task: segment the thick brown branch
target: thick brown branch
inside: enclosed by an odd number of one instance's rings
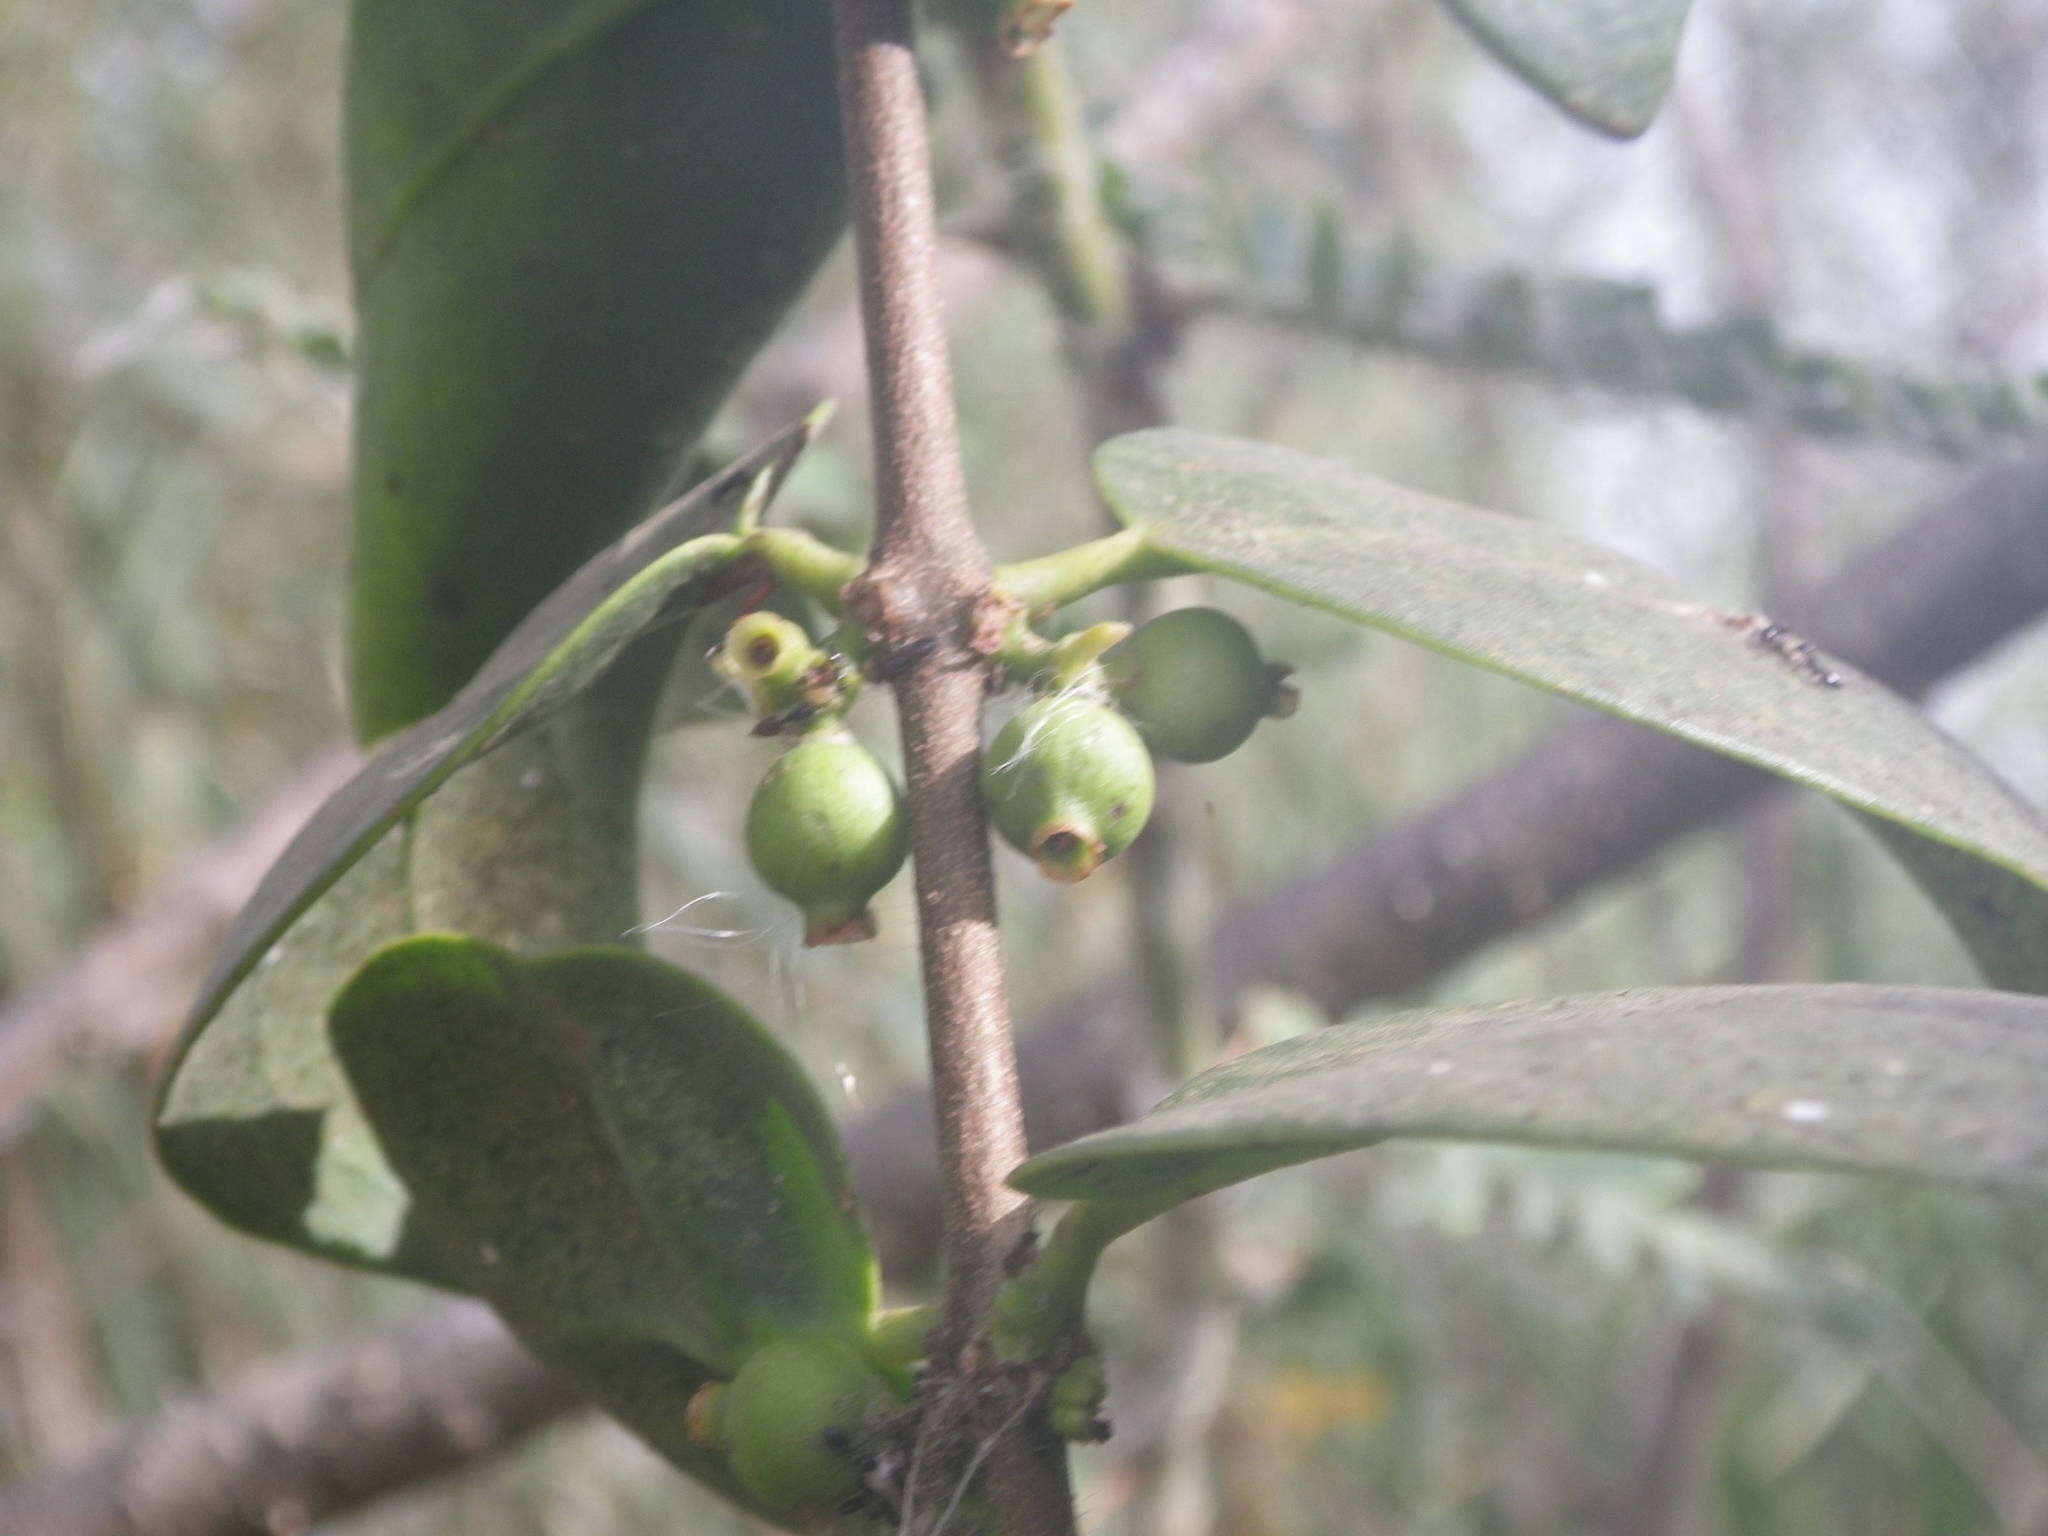
[[[104,1456],[68,1472],[0,1492],[0,1529],[12,1536],[275,1536],[297,1532],[391,1490],[491,1455],[576,1401],[571,1388],[539,1369],[482,1306],[464,1303],[438,1309],[419,1321],[341,1349],[267,1365],[215,1398],[183,1401]]]
[[[318,762],[256,811],[234,834],[190,859],[138,906],[104,929],[59,971],[0,1004],[0,1145],[21,1131],[31,1108],[63,1066],[88,1056],[151,1052],[165,1042],[199,982],[205,964],[257,882],[311,813],[361,765],[359,756],[351,750],[338,750]]]

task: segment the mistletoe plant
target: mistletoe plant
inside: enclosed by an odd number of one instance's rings
[[[157,1139],[171,1174],[229,1223],[323,1257],[485,1298],[526,1342],[685,1472],[789,1530],[1071,1531],[1063,1440],[1101,1434],[1101,1369],[1085,1332],[1087,1286],[1105,1244],[1184,1200],[1283,1166],[1396,1137],[1474,1138],[1924,1178],[2038,1198],[2047,1189],[2048,824],[1904,700],[1765,617],[1723,612],[1623,558],[1540,524],[1460,506],[1281,449],[1160,427],[1107,442],[1095,470],[1121,532],[993,570],[968,520],[931,281],[931,200],[907,14],[900,0],[797,0],[357,1],[351,26],[350,227],[362,322],[353,674],[370,763],[312,819],[239,917],[163,1081]],[[1821,789],[1871,824],[1928,889],[1999,992],[1843,985],[1647,991],[1366,1019],[1298,1038],[1206,1071],[1139,1120],[1025,1160],[995,938],[988,822],[1056,882],[1083,879],[1139,836],[1152,802],[1152,755],[1199,763],[1228,754],[1294,693],[1238,621],[1210,608],[1070,630],[1062,613],[1093,592],[1201,572],[1396,634]],[[948,1285],[937,1309],[881,1310],[875,1259],[833,1127],[802,1069],[740,1003],[617,940],[634,929],[632,805],[654,704],[683,634],[785,747],[734,834],[819,944],[870,936],[869,901],[913,852],[946,1186]],[[875,403],[879,532],[866,557],[767,520],[822,411],[626,529],[837,230],[842,138],[854,194]],[[1639,130],[1663,90],[1682,4],[1455,5],[1541,89],[1610,130]],[[862,687],[894,690],[904,727],[907,793],[844,725]],[[1022,1193],[1072,1203],[1039,1243]],[[984,699],[1006,691],[1021,704],[985,744]],[[1048,7],[983,18],[1031,35]]]

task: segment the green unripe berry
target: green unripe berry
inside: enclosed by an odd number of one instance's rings
[[[996,828],[1009,843],[1032,859],[1048,878],[1064,883],[1076,882],[1125,849],[1144,826],[1152,808],[1155,785],[1151,757],[1134,727],[1110,706],[1081,692],[1040,696],[1002,727],[985,754],[981,778],[983,795]]]
[[[769,1342],[746,1359],[732,1382],[719,1393],[711,1412],[711,1435],[726,1450],[733,1473],[744,1488],[777,1517],[804,1526],[829,1517],[861,1492],[864,1478],[856,1456],[873,1420],[896,1405],[886,1383],[846,1341],[825,1337],[792,1337]]]
[[[812,729],[781,755],[757,787],[745,819],[745,842],[751,862],[765,883],[804,910],[806,945],[840,943],[873,937],[876,929],[867,901],[896,875],[905,857],[906,831],[900,792],[884,766],[840,725],[832,724]]]
[[[1167,612],[1148,621],[1106,656],[1102,665],[1118,701],[1159,756],[1187,763],[1208,762],[1229,754],[1248,738],[1260,719],[1286,710],[1293,700],[1279,682],[1284,673],[1262,659],[1250,634],[1233,617],[1214,608],[1192,607]]]

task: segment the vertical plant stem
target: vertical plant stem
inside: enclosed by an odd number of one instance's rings
[[[1023,1122],[1000,954],[987,829],[976,782],[987,656],[999,625],[989,596],[989,559],[969,519],[935,271],[934,212],[924,106],[916,72],[909,0],[834,0],[838,77],[853,205],[872,407],[878,509],[875,557],[848,592],[848,611],[867,627],[874,652],[895,683],[904,744],[920,940],[944,1195],[947,1286],[912,1473],[906,1529],[928,1531],[950,1506],[974,1437],[996,1437],[987,1459],[989,1487],[1003,1536],[1067,1536],[1074,1528],[1064,1449],[1018,1406],[982,1335],[987,1310],[1029,1217],[1027,1204],[1002,1182],[1025,1153]]]

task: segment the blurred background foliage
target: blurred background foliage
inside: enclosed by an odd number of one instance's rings
[[[1161,1296],[1145,1240],[1113,1253],[1098,1322],[1117,1374],[1118,1440],[1080,1456],[1084,1517],[1102,1533],[1954,1533],[2048,1529],[2048,1227],[2041,1211],[1836,1179],[1722,1174],[1609,1157],[1395,1147],[1220,1199],[1208,1286]],[[336,147],[342,8],[246,0],[12,0],[0,16],[0,997],[22,994],[346,735],[338,681],[349,387]],[[1458,271],[1510,265],[1649,285],[1673,326],[1769,313],[1781,335],[1914,377],[2028,377],[2048,361],[2048,14],[2026,0],[1699,0],[1670,106],[1643,141],[1619,146],[1575,129],[1494,66],[1429,0],[1090,0],[1062,31],[1088,113],[1113,146],[1133,97],[1172,104],[1158,61],[1185,39],[1285,20],[1291,45],[1130,191],[1202,232],[1187,255],[1207,273],[1253,267],[1262,232],[1327,216],[1361,250],[1394,240]],[[1803,434],[1775,411],[1706,413],[1676,398],[1331,339],[1223,304],[1199,317],[1162,375],[1177,421],[1283,441],[1468,501],[1565,523],[1668,571],[1725,608],[1768,607],[1955,489],[1972,459],[1888,437]],[[423,1294],[268,1250],[225,1232],[166,1188],[145,1155],[146,1059],[77,1061],[0,1147],[0,1477],[75,1460],[120,1424],[266,1356],[417,1309]],[[1544,924],[1435,978],[1419,1002],[1741,978],[1970,983],[1968,964],[1922,900],[1845,817],[1805,798],[1677,846]],[[1262,887],[1499,766],[1567,707],[1410,647],[1232,590],[1223,599],[1302,672],[1303,710],[1224,763],[1182,776],[1196,811],[1178,826],[1211,906]],[[747,998],[853,1114],[922,1070],[908,893],[886,893],[878,944],[813,954],[745,867],[735,829],[770,748],[723,725],[666,735],[644,816],[653,947]],[[970,479],[998,559],[1077,542],[1099,526],[1056,318],[1032,276],[966,240],[949,256]],[[544,1432],[512,1457],[335,1524],[366,1535],[743,1530],[618,1431],[581,1419]],[[1126,952],[1117,873],[1058,893],[1006,860],[1003,893],[1020,1016]],[[2048,800],[2048,644],[2033,634],[1941,689],[1930,707],[2038,803]],[[734,399],[714,442],[731,450],[858,375],[843,254]],[[930,56],[947,206],[969,223],[1001,190],[964,61],[941,45]],[[856,405],[784,504],[820,532],[857,540],[866,517],[865,424]],[[1315,1023],[1302,998],[1264,991],[1245,1010],[1254,1036]],[[866,727],[889,750],[885,705],[867,704]],[[165,1040],[186,1000],[160,997]]]

